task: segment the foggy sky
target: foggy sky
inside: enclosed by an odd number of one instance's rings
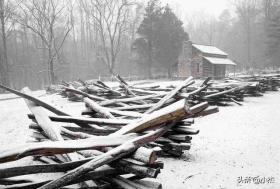
[[[196,12],[203,12],[210,15],[219,16],[223,11],[224,10],[230,7],[231,3],[229,3],[233,0],[161,0],[161,1],[163,4],[168,3],[177,13],[179,10],[182,17],[193,14]]]

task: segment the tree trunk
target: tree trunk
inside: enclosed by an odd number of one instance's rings
[[[172,76],[172,65],[168,66],[167,73],[168,71],[168,78],[170,79]]]
[[[2,72],[1,73],[1,81],[4,85],[9,86],[9,76],[8,63],[7,46],[5,26],[4,9],[4,0],[0,0],[0,11],[1,29],[2,36],[3,48],[2,59],[1,64],[2,62],[1,68]]]
[[[251,31],[250,22],[250,18],[248,18],[247,29],[247,59],[248,67],[251,68],[252,68],[253,64],[252,66],[251,57]]]
[[[152,44],[150,40],[148,42],[148,77],[151,78],[152,78]]]
[[[49,66],[48,70],[49,80],[50,83],[48,84],[53,84],[55,83],[55,79],[54,66],[54,62],[53,60],[51,47],[49,47],[48,52],[48,58]]]
[[[114,76],[116,74],[114,72],[116,59],[115,59],[113,54],[111,54],[112,59],[111,57],[111,63],[109,65],[109,69],[111,76]]]

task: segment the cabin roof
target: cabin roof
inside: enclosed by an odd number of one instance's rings
[[[220,55],[227,56],[229,55],[218,48],[213,46],[204,45],[192,44],[192,46],[196,48],[198,50],[202,52],[202,53],[211,54]]]
[[[235,63],[231,60],[227,58],[221,58],[205,57],[204,55],[204,59],[205,59],[212,64],[219,65],[232,65],[236,66],[236,63]]]

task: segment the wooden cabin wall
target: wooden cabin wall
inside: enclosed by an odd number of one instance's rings
[[[204,61],[203,64],[203,77],[213,77],[214,70],[214,66],[210,63],[206,61]]]
[[[225,76],[226,65],[214,65],[214,78],[218,79],[226,77]]]

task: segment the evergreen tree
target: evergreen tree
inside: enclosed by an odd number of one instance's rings
[[[184,31],[183,26],[183,24],[172,11],[168,5],[167,4],[164,8],[162,15],[160,20],[159,29],[156,39],[155,44],[156,53],[155,53],[157,61],[159,64],[159,66],[163,67],[167,70],[169,78],[170,77],[172,76],[172,69],[177,66],[178,62],[178,58],[182,50],[184,40],[188,40],[188,34]]]
[[[150,78],[152,75],[151,70],[154,60],[154,55],[155,39],[158,31],[159,23],[161,15],[161,8],[158,0],[152,0],[150,1],[149,1],[147,6],[145,9],[145,13],[144,18],[139,27],[137,31],[137,32],[141,37],[137,39],[136,38],[135,45],[137,50],[143,57],[147,57],[147,60],[145,65],[148,69],[148,74]]]
[[[184,31],[183,27],[183,23],[179,20],[167,4],[164,8],[160,6],[159,1],[155,0],[151,0],[145,10],[145,15],[143,20],[139,27],[137,32],[140,36],[137,40],[136,38],[134,45],[138,53],[140,53],[143,59],[147,58],[145,66],[148,67],[148,71],[150,78],[152,74],[151,71],[151,67],[156,67],[165,68],[167,71],[169,76],[171,76],[172,68],[177,65],[179,55],[181,52],[184,41],[188,39],[188,34]]]

